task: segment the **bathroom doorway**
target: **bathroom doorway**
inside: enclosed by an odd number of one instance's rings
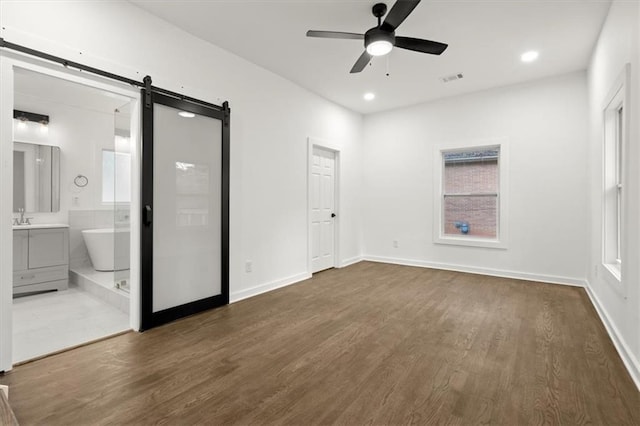
[[[13,152],[12,177],[13,197],[12,220],[13,260],[10,313],[11,364],[17,364],[139,327],[139,311],[138,280],[131,270],[136,268],[139,240],[131,230],[139,226],[131,212],[139,206],[138,157],[138,92],[118,86],[31,64],[20,65],[12,65],[13,121],[11,142]],[[5,342],[6,321],[0,321]],[[3,297],[8,293],[3,280]],[[3,133],[2,143],[7,144]]]

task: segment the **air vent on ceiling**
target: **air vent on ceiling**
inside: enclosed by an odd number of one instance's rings
[[[447,83],[453,81],[458,80],[463,78],[463,74],[461,73],[456,73],[458,74],[454,74],[442,77],[440,79],[443,83]]]

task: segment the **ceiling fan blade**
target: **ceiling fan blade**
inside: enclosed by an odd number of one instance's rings
[[[395,37],[395,47],[406,49],[429,54],[439,55],[447,49],[448,45],[443,43],[427,40],[408,37]]]
[[[397,0],[396,2],[386,16],[384,21],[380,27],[382,29],[386,31],[394,31],[408,16],[415,8],[420,2],[420,0]]]
[[[306,33],[306,37],[330,38],[337,39],[345,39],[364,40],[364,34],[350,33],[346,32],[328,31],[320,31],[310,30]]]
[[[352,68],[350,72],[351,73],[358,73],[362,71],[367,65],[370,61],[372,56],[365,50],[361,56],[358,59]]]

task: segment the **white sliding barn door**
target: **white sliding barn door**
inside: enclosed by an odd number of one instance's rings
[[[335,247],[334,243],[335,235],[335,188],[336,166],[336,157],[333,151],[325,150],[314,146],[312,155],[311,172],[311,210],[310,214],[311,220],[311,250],[312,272],[317,272],[335,266]]]

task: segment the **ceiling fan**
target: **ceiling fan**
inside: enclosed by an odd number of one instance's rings
[[[365,34],[330,31],[320,31],[310,30],[305,34],[309,37],[364,40],[365,50],[353,66],[350,72],[355,73],[361,72],[370,61],[373,56],[381,56],[390,52],[394,46],[400,48],[425,53],[439,55],[449,46],[443,43],[416,38],[396,36],[395,31],[400,24],[404,21],[420,2],[420,0],[397,0],[385,18],[384,22],[380,21],[387,11],[387,6],[383,3],[378,3],[373,6],[372,13],[378,20],[378,25],[368,30]]]

